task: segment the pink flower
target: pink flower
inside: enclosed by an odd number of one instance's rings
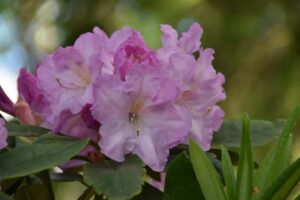
[[[4,125],[5,125],[5,124],[4,120],[0,118],[0,150],[6,147],[7,145],[7,141],[6,143],[8,133],[7,132],[7,131]]]
[[[120,75],[122,80],[125,80],[125,77],[130,68],[134,65],[138,64],[142,64],[152,66],[154,66],[157,62],[155,57],[154,56],[154,52],[148,48],[144,42],[142,37],[138,32],[134,32],[134,34],[132,35],[123,43],[121,45],[117,50],[115,54],[114,59],[115,74],[116,74]]]
[[[57,50],[52,54],[45,57],[37,68],[37,75],[39,87],[42,89],[43,93],[49,102],[54,105],[53,116],[56,117],[64,110],[68,109],[74,114],[79,113],[86,104],[92,102],[93,98],[92,91],[93,93],[93,83],[101,73],[103,63],[100,59],[102,44],[102,39],[96,34],[88,33],[79,37],[74,46],[71,47],[61,48]]]
[[[169,25],[161,25],[161,30],[163,34],[162,37],[162,48],[157,51],[157,56],[161,62],[168,62],[171,55],[175,53],[182,53],[191,54],[199,50],[201,43],[200,41],[203,31],[202,27],[197,23],[193,23],[187,32],[182,33],[182,35],[178,40],[178,35],[176,31]]]
[[[154,170],[159,171],[163,170],[168,157],[169,149],[183,141],[191,127],[189,115],[187,117],[185,111],[175,107],[173,103],[177,95],[175,84],[163,74],[167,74],[162,69],[152,68],[151,66],[135,65],[128,73],[124,83],[116,76],[103,75],[96,83],[95,100],[92,109],[92,113],[96,119],[101,122],[100,132],[101,136],[99,143],[102,152],[107,156],[117,161],[124,161],[124,155],[132,152],[140,157],[148,165]]]
[[[195,60],[193,56],[182,53],[177,53],[171,56],[170,57],[170,74],[176,78],[179,90],[180,92],[177,98],[176,103],[179,107],[184,108],[189,112],[192,118],[192,128],[189,135],[198,142],[204,150],[209,150],[213,132],[219,129],[223,120],[224,113],[216,104],[226,98],[222,85],[223,85],[225,80],[223,75],[220,73],[216,73],[212,65],[213,55],[214,51],[211,49],[201,49],[199,59]]]
[[[0,111],[2,111],[6,113],[14,116],[15,114],[15,112],[13,106],[14,104],[13,103],[4,91],[0,85]]]

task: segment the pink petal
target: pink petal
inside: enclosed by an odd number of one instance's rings
[[[102,124],[100,128],[101,140],[100,138],[99,144],[102,153],[114,160],[121,162],[125,160],[124,155],[128,154],[129,153],[134,149],[135,145],[135,132],[132,126],[129,125],[128,121],[119,120],[116,120],[112,121],[106,121],[108,122]]]
[[[190,54],[198,50],[199,50],[201,43],[200,41],[203,31],[202,27],[197,23],[193,23],[187,32],[182,33],[182,35],[178,42],[179,47],[184,51],[182,52],[190,53]]]

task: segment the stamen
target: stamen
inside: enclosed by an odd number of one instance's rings
[[[138,120],[138,115],[136,113],[130,112],[129,113],[129,122],[134,123]]]

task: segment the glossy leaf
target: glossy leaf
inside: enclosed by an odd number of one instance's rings
[[[222,184],[221,183],[216,171],[205,153],[203,151],[193,140],[190,140],[190,153],[192,165],[197,178],[198,182],[199,183],[204,196],[206,200],[224,200],[226,199]]]
[[[261,200],[270,200],[268,199],[277,200],[286,199],[286,197],[294,187],[300,179],[300,158],[299,158],[281,173],[274,181],[262,194],[262,196],[258,199]]]
[[[167,170],[166,182],[164,194],[164,200],[187,200],[185,199],[194,200],[199,200],[203,199],[204,200],[204,197],[201,190],[195,174],[190,160],[185,152],[183,152],[177,156],[170,164]]]
[[[246,200],[251,198],[252,187],[253,179],[253,161],[252,150],[250,132],[250,123],[249,119],[246,115],[243,122],[243,135],[241,143],[240,154],[237,176],[236,191],[237,199]]]
[[[10,150],[0,155],[0,178],[8,178],[24,176],[30,174],[36,173],[43,170],[59,165],[68,160],[80,152],[87,144],[89,140],[79,140],[72,138],[60,136],[51,136],[52,140],[47,142],[45,140],[41,143],[35,143],[31,145],[21,146]]]
[[[252,142],[253,147],[262,146],[270,142],[280,135],[280,132],[284,124],[285,120],[278,120],[274,122],[263,120],[250,120],[250,130]],[[223,122],[222,126],[218,132],[214,134],[213,145],[223,145],[227,147],[234,148],[240,148],[240,143],[242,136],[242,120],[227,119]]]
[[[95,190],[98,195],[104,194],[109,200],[124,200],[129,199],[135,196],[141,192],[143,183],[143,175],[145,171],[143,162],[136,156],[133,155],[128,157],[126,161],[122,163],[118,163],[111,161],[103,161],[99,163],[89,163],[84,166],[84,179],[86,183],[94,187]]]
[[[227,194],[229,199],[235,199],[235,194],[236,182],[233,169],[231,160],[229,154],[227,150],[224,146],[221,147],[222,153],[222,163],[223,173],[225,181],[225,183]]]
[[[13,123],[8,123],[7,122],[6,127],[8,131],[9,136],[38,136],[49,133],[51,131],[49,130],[41,127],[29,125],[25,125]]]

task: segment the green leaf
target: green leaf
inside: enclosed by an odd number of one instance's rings
[[[245,200],[250,199],[252,190],[253,176],[253,161],[252,150],[250,132],[250,122],[248,116],[245,116],[243,123],[243,134],[241,144],[239,163],[238,167],[237,178],[236,191],[237,199],[240,199]]]
[[[279,200],[286,199],[287,196],[292,190],[300,179],[300,158],[299,158],[281,173],[268,188],[264,191],[259,199],[262,200],[268,200],[270,199],[275,200]]]
[[[157,189],[153,187],[148,184],[144,184],[142,191],[139,195],[135,196],[132,200],[163,200],[163,193]]]
[[[3,200],[12,200],[12,198],[11,198],[7,195],[4,193],[0,191],[0,199]]]
[[[203,199],[204,200],[204,197],[200,188],[190,160],[185,152],[183,152],[177,156],[170,164],[167,170],[167,173],[164,194],[164,200],[187,200],[185,199],[194,200],[199,200]]]
[[[10,178],[23,176],[35,173],[58,165],[68,160],[79,153],[87,144],[89,140],[76,140],[73,138],[58,136],[50,136],[53,140],[48,142],[47,143],[45,139],[43,143],[35,143],[31,145],[21,146],[10,150],[0,155],[0,178]]]
[[[207,156],[193,140],[190,140],[190,148],[189,146],[192,165],[204,196],[206,200],[224,200],[226,199],[222,184],[221,183],[216,171],[215,170],[213,166],[207,157]]]
[[[14,196],[14,200],[48,200],[52,200],[49,196],[46,187],[42,184],[38,182],[36,182],[28,186],[24,187],[17,191],[17,192]]]
[[[262,181],[259,188],[258,189],[260,193],[260,194],[264,194],[265,188],[267,188],[280,173],[286,168],[288,160],[290,159],[291,149],[291,133],[294,126],[300,114],[300,106],[299,104],[290,115],[282,131],[279,139],[278,142],[275,146],[270,154],[270,161],[266,162],[268,164],[265,164],[264,168],[264,177],[259,181]]]
[[[222,162],[223,174],[225,179],[225,183],[226,189],[228,196],[229,199],[235,199],[235,194],[236,182],[233,169],[231,160],[228,152],[226,148],[227,147],[221,146],[222,154]]]
[[[86,183],[94,187],[96,193],[100,195],[102,194],[106,196],[110,200],[124,200],[129,199],[140,193],[142,188],[143,182],[143,175],[145,171],[143,162],[136,156],[130,155],[124,163],[118,163],[111,161],[103,161],[99,163],[89,163],[84,166],[84,179]]]
[[[262,120],[250,120],[250,126],[252,143],[253,147],[262,146],[270,142],[279,136],[281,130],[284,124],[285,120],[278,120],[274,122]],[[227,147],[234,148],[240,148],[240,143],[242,135],[242,120],[228,120],[228,119],[223,122],[221,129],[218,132],[214,134],[213,145],[223,145]]]
[[[49,133],[51,131],[49,130],[41,127],[29,125],[24,125],[13,123],[8,123],[7,122],[6,127],[8,131],[8,135],[11,136],[38,136]]]
[[[270,171],[271,166],[272,168],[272,163],[275,157],[275,152],[277,148],[277,142],[276,144],[272,146],[272,147],[266,155],[258,169],[256,170],[254,178],[254,187],[257,188],[257,194],[256,192],[253,196],[254,199],[258,199],[258,198],[262,193],[264,187],[265,189],[265,184],[267,184],[266,180]],[[281,164],[283,169],[287,167],[288,167],[291,154],[292,146],[292,135],[290,134],[289,138],[285,146],[284,147],[284,151],[283,149],[284,154],[282,158],[282,162]]]
[[[47,170],[43,170],[43,171],[36,173],[36,175],[45,186],[46,187],[49,194],[50,199],[55,199],[55,198],[52,185],[49,174],[49,171]]]

